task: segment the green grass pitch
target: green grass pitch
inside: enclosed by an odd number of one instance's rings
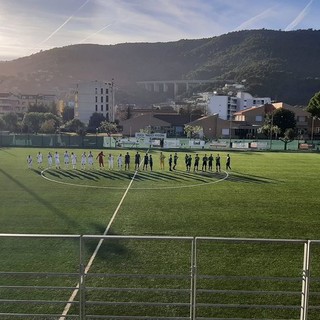
[[[230,152],[232,172],[225,173],[226,151],[197,151],[201,157],[206,153],[220,154],[222,172],[186,172],[184,162],[185,152],[179,152],[177,171],[168,171],[168,157],[175,152],[166,152],[165,169],[159,169],[159,150],[151,150],[154,160],[154,172],[139,170],[117,213],[108,234],[119,235],[139,235],[232,237],[298,239],[320,239],[319,154],[305,153]],[[94,170],[80,170],[80,156],[83,150],[70,150],[78,155],[78,170],[65,170],[62,157],[64,150],[60,149],[61,170],[53,168],[41,174],[42,169],[37,168],[36,155],[40,150],[44,156],[43,167],[47,167],[47,154],[50,149],[2,148],[0,152],[0,188],[1,192],[0,233],[47,234],[62,234],[66,235],[83,234],[102,235],[117,208],[134,174],[133,166],[134,150],[104,150],[105,155],[112,153],[115,158],[114,170],[110,171],[105,159],[105,170],[99,170],[96,161]],[[249,274],[255,276],[300,276],[302,247],[275,245],[226,245],[222,243],[203,243],[200,249],[199,266],[202,274],[227,275],[238,275]],[[189,246],[185,243],[174,243],[162,241],[114,240],[108,244],[104,243],[92,265],[90,272],[166,274],[189,274]],[[78,264],[78,243],[72,240],[60,239],[27,239],[0,238],[0,271],[77,272]],[[243,310],[240,316],[247,317],[290,319],[298,318],[296,310],[267,310],[250,312]],[[208,311],[201,309],[198,313],[202,316],[210,316],[239,317],[239,312],[231,309]],[[131,155],[131,171],[117,170],[116,158],[120,153],[124,154],[128,151]],[[50,291],[34,293],[34,298],[52,297],[66,301],[71,292],[62,290],[53,295]],[[63,305],[57,306],[38,305],[27,308],[31,312],[61,312]],[[1,286],[25,284],[24,280],[1,274]],[[278,297],[246,296],[246,302],[268,304]],[[26,291],[18,289],[14,292],[0,288],[7,299],[18,296],[22,299],[26,298]],[[219,303],[226,302],[224,294],[218,294],[213,297],[199,296],[202,302]],[[214,281],[214,288],[244,288],[240,283],[225,283],[220,279]],[[51,285],[74,285],[78,280],[61,278],[50,279]],[[88,261],[96,245],[95,239],[86,242],[84,261]],[[162,314],[169,316],[186,316],[188,310],[177,307]],[[104,284],[105,278],[87,278],[88,284],[110,286],[110,279]],[[285,297],[281,303],[299,304],[300,296]],[[0,312],[13,312],[14,306],[0,303]],[[301,282],[285,285],[286,290],[301,290]],[[98,306],[92,306],[88,312],[104,314],[105,310]],[[122,311],[138,315],[142,312],[127,306]],[[279,284],[269,283],[268,290],[284,290]],[[33,169],[28,169],[26,160],[29,153],[33,158]],[[244,302],[238,295],[227,299],[235,304]],[[116,300],[115,293],[105,293],[104,299],[110,301]],[[114,278],[112,286],[122,286],[125,280]],[[319,267],[318,256],[319,250],[315,247],[313,262]],[[118,293],[122,300],[132,301],[129,294]],[[154,301],[172,299],[167,295],[159,297],[153,296]],[[250,289],[260,290],[260,283],[250,283]],[[140,280],[139,285],[151,286],[148,279]],[[202,285],[204,289],[213,285],[204,279]],[[165,287],[175,287],[174,281],[166,281]],[[46,283],[47,279],[35,279],[38,285]],[[134,280],[127,279],[124,284],[135,286]],[[319,276],[318,267],[313,272],[314,276]],[[317,315],[310,312],[311,319],[317,319]],[[111,305],[108,312],[115,312],[112,308],[119,310]],[[189,150],[188,154],[194,155],[196,151]],[[34,280],[30,279],[30,285],[35,285]],[[143,157],[146,151],[139,150]],[[142,300],[145,293],[139,293]],[[70,312],[78,312],[75,307]],[[93,151],[94,157],[99,152]]]

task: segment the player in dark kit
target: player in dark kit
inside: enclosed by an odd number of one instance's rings
[[[140,155],[138,151],[135,156],[135,170],[139,170],[140,162]]]
[[[194,167],[194,171],[198,171],[199,163],[200,158],[198,154],[196,154],[195,159]]]
[[[177,164],[178,156],[176,152],[173,159],[173,165],[174,163],[173,168],[173,170],[177,170],[176,169]]]
[[[152,172],[153,166],[153,159],[151,154],[149,157],[149,163],[150,169]]]
[[[230,167],[231,163],[231,159],[229,155],[230,154],[227,154],[226,165],[226,170],[229,170],[227,169],[231,170],[231,165]]]
[[[169,162],[168,160],[169,164],[169,171],[172,171],[172,167],[173,159],[171,154],[169,157]]]
[[[128,152],[127,152],[125,156],[125,170],[130,170],[130,156]]]
[[[216,172],[220,172],[221,170],[220,157],[218,153],[215,159],[216,161]]]
[[[206,153],[202,159],[202,171],[206,171],[207,169],[207,163],[208,159]]]
[[[146,155],[145,154],[144,159],[143,170],[147,170],[149,161],[149,158],[147,152]]]
[[[190,172],[191,167],[192,163],[192,159],[191,155],[189,155],[187,161],[187,171]]]
[[[212,171],[213,161],[214,159],[212,154],[210,154],[210,156],[208,158],[208,170],[211,171]]]

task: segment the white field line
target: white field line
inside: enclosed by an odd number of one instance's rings
[[[134,190],[154,190],[173,189],[177,189],[195,187],[206,185],[214,184],[225,180],[229,177],[229,173],[226,171],[222,170],[226,175],[222,178],[217,180],[201,183],[186,185],[170,186],[148,187],[147,188],[143,187],[134,187],[130,189]],[[59,181],[49,178],[43,174],[50,168],[47,168],[41,171],[41,177],[48,181],[59,184],[72,186],[75,187],[80,187],[98,189],[110,189],[125,190],[125,187],[98,186],[92,185],[78,184]]]
[[[136,170],[128,186],[121,199],[106,228],[103,234],[103,235],[107,235],[112,224],[130,188],[138,172],[138,170]],[[61,320],[65,320],[68,313],[71,307],[73,302],[79,291],[80,283],[78,283],[75,289],[71,295],[63,311],[62,316],[58,319]],[[103,242],[103,239],[100,239],[100,240],[91,257],[90,258],[88,263],[84,271],[85,275],[89,271],[98,252]],[[142,161],[139,166],[140,167]]]

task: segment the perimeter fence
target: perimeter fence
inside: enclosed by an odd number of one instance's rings
[[[93,149],[114,148],[137,149],[141,148],[152,149],[150,148],[160,149],[159,140],[151,140],[148,138],[123,138],[115,136],[89,135],[84,136],[64,134],[14,134],[4,133],[0,131],[0,147],[22,147],[45,148],[80,148]],[[188,149],[225,150],[235,149],[238,150],[267,150],[280,151],[284,150],[284,143],[279,140],[259,139],[261,140],[243,139],[223,139],[208,141],[198,139],[178,138],[165,138],[162,147],[165,149]],[[287,150],[293,151],[302,150],[309,150],[320,151],[320,141],[315,141],[295,140],[287,144]]]
[[[320,307],[319,299],[320,295],[320,240],[253,239],[240,238],[184,237],[154,236],[38,235],[0,234],[0,245],[3,255],[0,264],[0,319],[57,319],[61,320],[74,319],[203,319],[289,319],[312,320],[319,319]]]

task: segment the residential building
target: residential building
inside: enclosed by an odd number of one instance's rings
[[[250,94],[246,92],[238,92],[236,96],[224,95],[214,95],[213,93],[208,103],[207,112],[209,114],[219,114],[219,117],[223,119],[228,120],[233,117],[233,115],[237,112],[254,106],[258,106],[266,104],[271,103],[271,99],[269,97],[259,98],[254,97]]]
[[[142,130],[147,131],[151,133],[166,133],[168,137],[179,137],[184,136],[184,125],[190,122],[190,115],[168,114],[164,114],[150,113],[131,118],[126,120],[120,121],[119,125],[122,127],[122,131],[123,135],[130,136],[134,136],[136,132],[140,132]],[[194,115],[194,118],[199,117],[199,116]]]
[[[114,107],[115,109],[114,98],[114,85],[113,81],[109,82],[100,81],[96,81],[84,82],[78,83],[75,93],[75,118],[81,121],[86,124],[88,124],[89,120],[93,113],[101,113],[108,121],[113,122],[115,121],[115,114]]]
[[[55,95],[47,94],[14,94],[9,92],[7,93],[0,93],[0,114],[3,114],[11,112],[20,113],[22,114],[28,111],[28,106],[41,105],[48,107],[52,107],[51,106],[57,103],[57,99]]]

